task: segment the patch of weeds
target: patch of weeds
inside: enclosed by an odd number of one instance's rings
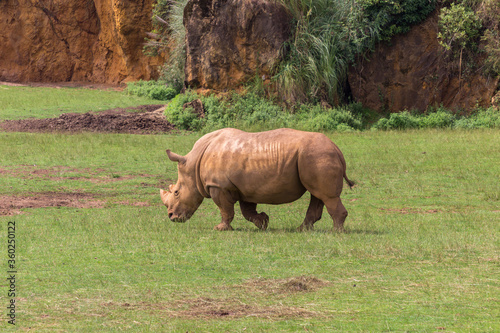
[[[198,130],[209,131],[227,127],[239,128],[251,131],[266,130],[283,127],[294,128],[309,131],[350,131],[359,130],[364,127],[363,117],[364,110],[359,104],[355,104],[334,108],[324,108],[319,105],[301,104],[294,110],[289,110],[274,103],[269,99],[263,98],[254,93],[248,93],[244,95],[232,94],[231,96],[220,99],[214,96],[201,96],[189,91],[176,97],[167,105],[165,112],[167,120],[178,128],[185,130]],[[192,108],[186,105],[195,99],[199,99],[203,102],[204,116],[200,117]]]
[[[460,117],[442,108],[438,108],[435,112],[431,112],[424,115],[412,115],[409,111],[404,111],[400,113],[393,113],[387,118],[380,118],[372,127],[372,129],[379,130],[401,130],[423,128],[455,128],[466,129],[489,128],[500,128],[500,111],[493,107],[486,109],[479,109],[470,116],[464,116]]]
[[[142,97],[148,97],[157,100],[161,100],[165,101],[170,100],[176,96],[179,92],[178,90],[172,87],[167,85],[165,81],[156,81],[152,80],[148,81],[139,80],[141,81],[127,83],[126,93],[130,95],[134,95]]]

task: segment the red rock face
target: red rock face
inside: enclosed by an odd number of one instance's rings
[[[498,79],[494,79],[483,76],[480,69],[475,72],[459,77],[458,70],[450,70],[449,58],[445,57],[444,50],[438,43],[437,35],[438,31],[438,17],[436,12],[423,23],[414,27],[408,34],[394,37],[391,42],[380,45],[373,54],[369,55],[369,60],[360,59],[356,65],[351,67],[349,73],[349,82],[354,99],[367,107],[377,110],[387,110],[391,112],[397,112],[405,109],[425,111],[429,106],[442,106],[452,109],[469,109],[478,105],[483,106],[489,106],[498,84]],[[480,62],[481,58],[473,61]]]
[[[187,54],[185,70],[185,81],[189,87],[219,90],[233,89],[257,75],[268,78],[271,68],[279,58],[279,53],[283,44],[290,36],[290,19],[284,7],[276,1],[258,0],[190,0],[184,11],[184,23],[186,30],[186,50]]]
[[[99,83],[118,83],[129,80],[149,79],[155,76],[155,67],[161,64],[161,58],[147,58],[142,52],[142,46],[146,32],[151,30],[151,22],[152,0],[141,0],[135,1],[119,0],[5,0],[0,2],[0,80],[15,82],[40,82],[85,81]]]

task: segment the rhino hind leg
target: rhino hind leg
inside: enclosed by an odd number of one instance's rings
[[[311,197],[309,206],[307,211],[306,216],[302,224],[298,227],[297,231],[313,230],[313,226],[315,222],[321,219],[324,205],[323,201],[322,201],[311,194]]]
[[[245,219],[253,223],[261,230],[265,231],[268,226],[269,218],[267,214],[263,212],[259,213],[258,214],[256,208],[258,204],[243,201],[240,201],[240,205],[241,211]]]
[[[333,220],[334,225],[334,229],[339,232],[345,232],[344,226],[344,222],[348,214],[348,213],[341,200],[339,196],[335,198],[331,199],[325,201],[325,205],[327,208],[328,212],[331,216]]]
[[[236,203],[230,200],[230,196],[219,188],[211,187],[210,190],[210,195],[214,202],[219,208],[221,213],[222,219],[221,223],[214,227],[215,230],[224,231],[229,230],[233,230],[230,224],[234,217],[234,204]]]

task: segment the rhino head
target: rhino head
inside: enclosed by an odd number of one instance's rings
[[[167,154],[170,160],[178,163],[178,182],[174,185],[170,185],[168,190],[160,189],[161,200],[167,208],[169,219],[174,222],[186,222],[194,213],[201,204],[203,200],[203,196],[199,192],[196,186],[195,179],[195,172],[188,165],[186,157],[174,153],[167,149]]]

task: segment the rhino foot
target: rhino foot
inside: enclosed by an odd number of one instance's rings
[[[346,231],[343,226],[344,225],[339,226],[335,225],[334,227],[334,231],[340,233],[345,233]]]
[[[269,218],[267,214],[263,212],[259,214],[258,213],[258,218],[254,219],[253,223],[261,230],[264,231],[266,230],[268,226]]]
[[[301,232],[306,231],[310,231],[314,230],[313,224],[304,224],[304,223],[300,225],[297,229],[297,231]]]
[[[230,231],[234,229],[228,224],[224,223],[222,223],[222,222],[213,228],[215,229],[213,230],[224,231]]]

